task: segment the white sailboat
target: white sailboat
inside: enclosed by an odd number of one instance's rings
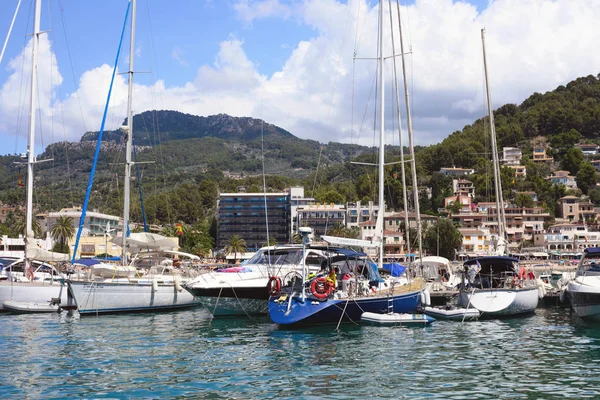
[[[33,265],[33,259],[42,262],[62,262],[70,260],[68,254],[55,253],[41,249],[36,244],[32,230],[33,212],[33,168],[35,164],[46,160],[38,161],[35,156],[35,128],[37,112],[37,70],[39,47],[40,24],[41,14],[41,0],[36,0],[34,14],[34,31],[32,39],[32,59],[29,131],[27,157],[27,187],[25,256],[24,260],[19,260],[4,268],[5,279],[0,280],[0,312],[4,311],[20,309],[24,312],[47,312],[50,304],[54,304],[53,311],[58,310],[62,307],[71,308],[68,286],[60,273],[47,263],[43,267]],[[42,268],[51,272],[41,272]]]
[[[498,224],[498,242],[496,250],[496,256],[483,257],[470,260],[464,264],[465,280],[468,280],[468,285],[462,284],[459,293],[459,305],[468,308],[475,308],[485,316],[514,315],[534,312],[537,306],[539,293],[536,281],[524,278],[524,269],[519,272],[517,259],[506,256],[505,226],[506,226],[499,164],[490,89],[488,79],[485,46],[485,29],[481,30],[485,76],[493,162],[496,205]]]
[[[132,160],[133,128],[133,113],[132,109],[133,87],[136,14],[136,0],[130,0],[131,12],[131,29],[128,80],[128,100],[127,125],[122,128],[127,135],[124,187],[123,234],[120,238],[123,251],[121,261],[123,265],[119,267],[113,266],[115,272],[112,277],[87,280],[83,281],[73,281],[72,286],[77,303],[78,312],[82,315],[94,315],[111,313],[134,312],[146,312],[187,308],[196,306],[200,304],[191,294],[183,289],[182,284],[187,276],[173,269],[166,279],[165,274],[155,275],[149,273],[140,276],[140,271],[134,268],[135,276],[131,276],[127,262],[127,252],[132,249],[163,250],[166,239],[162,236],[148,233],[127,235],[129,221],[131,167],[135,164]],[[124,277],[117,276],[116,270],[124,272]],[[107,272],[110,276],[110,266]]]

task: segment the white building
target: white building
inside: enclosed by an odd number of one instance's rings
[[[521,149],[513,147],[503,147],[503,157],[501,161],[504,164],[510,166],[516,166],[520,165],[522,154]]]
[[[290,187],[289,191],[290,197],[290,206],[291,228],[290,237],[293,237],[294,233],[298,232],[298,228],[300,227],[298,213],[298,208],[301,207],[307,206],[315,202],[314,198],[305,197],[304,187],[298,186],[300,187]]]
[[[111,231],[117,228],[122,229],[122,222],[120,217],[102,213],[95,211],[86,211],[85,221],[83,227],[82,235],[87,236],[103,236],[108,227]],[[57,212],[50,212],[45,218],[45,220],[40,221],[43,230],[49,232],[55,224],[59,217],[64,216],[71,217],[73,221],[73,227],[78,230],[82,213],[81,207],[75,207],[73,208],[64,208]],[[117,233],[114,231],[113,236]]]
[[[360,223],[368,221],[374,221],[376,220],[379,207],[378,205],[374,205],[373,201],[369,201],[367,205],[362,204],[358,201],[354,203],[349,202],[346,205],[347,216],[346,221],[346,228],[359,227]]]

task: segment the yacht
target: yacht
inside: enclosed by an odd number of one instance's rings
[[[192,281],[184,285],[185,289],[192,294],[215,316],[252,315],[267,314],[267,302],[271,293],[277,293],[281,287],[301,278],[302,267],[305,265],[310,274],[320,272],[323,264],[327,261],[327,249],[323,247],[308,247],[304,256],[302,245],[281,245],[261,248],[253,257],[243,264],[221,268],[202,274]]]
[[[567,292],[571,303],[571,307],[579,317],[590,319],[600,319],[600,247],[586,248],[581,259],[574,279],[567,284]]]

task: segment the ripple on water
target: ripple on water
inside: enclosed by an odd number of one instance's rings
[[[172,313],[71,318],[61,315],[0,316],[0,364],[6,372],[0,376],[0,392],[6,398],[85,397],[151,398],[166,397],[238,398],[436,398],[455,399],[542,398],[558,397],[589,398],[600,396],[600,328],[577,320],[568,311],[559,309],[539,310],[533,316],[519,319],[476,321],[465,324],[438,320],[427,328],[381,327],[346,325],[336,332],[333,326],[301,330],[280,330],[266,318],[250,319],[213,319],[203,308]]]

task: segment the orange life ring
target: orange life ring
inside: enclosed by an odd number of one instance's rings
[[[269,279],[268,285],[267,286],[269,290],[269,294],[274,297],[279,295],[281,290],[281,280],[279,277],[275,276],[271,276]]]
[[[326,299],[331,293],[333,286],[331,282],[325,277],[319,277],[312,281],[311,286],[311,291],[314,297],[320,300]]]

